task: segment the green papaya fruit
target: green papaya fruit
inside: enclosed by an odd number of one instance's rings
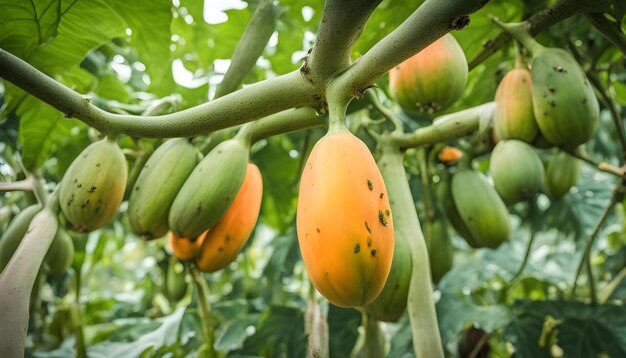
[[[458,214],[458,218],[463,224],[464,229],[458,232],[473,246],[495,248],[509,239],[511,229],[509,216],[506,206],[496,191],[489,183],[486,177],[480,172],[467,169],[458,172],[452,177],[451,188],[452,200]]]
[[[249,143],[236,137],[219,144],[205,157],[201,160],[191,173],[176,196],[169,212],[169,227],[178,237],[195,238],[217,223],[231,205],[241,186],[246,174],[249,152]]]
[[[399,105],[406,111],[412,113],[426,112],[431,113],[446,109],[462,97],[468,79],[468,65],[464,52],[453,35],[446,34],[418,53],[397,66],[389,72],[390,88]]]
[[[574,58],[566,50],[555,48],[544,48],[537,51],[532,62],[532,95],[535,118],[542,134],[549,142],[555,145],[573,147],[584,143],[590,139],[595,132],[599,119],[599,106],[592,87],[586,77],[584,72]]]
[[[381,321],[390,322],[396,322],[401,318],[406,309],[412,269],[410,249],[406,241],[396,238],[394,242],[394,250],[390,272],[382,291],[376,299],[372,303],[365,307],[366,312],[376,319]]]
[[[2,272],[15,252],[26,233],[31,222],[34,217],[42,208],[38,203],[27,207],[22,210],[13,218],[0,240],[0,272]]]
[[[451,182],[447,183],[448,191],[448,195],[447,193],[448,200],[443,201],[443,207],[445,214],[449,221],[460,236],[464,238],[469,245],[474,248],[481,248],[482,246],[473,236],[469,229],[461,217],[452,198],[452,187]]]
[[[450,271],[453,266],[454,251],[450,235],[449,236],[446,220],[442,215],[437,215],[431,220],[427,220],[424,229],[424,238],[425,238],[428,251],[432,279],[436,284],[446,273]]]
[[[545,177],[545,183],[548,193],[554,198],[560,198],[569,192],[570,188],[574,186],[579,180],[581,173],[582,165],[581,161],[563,151],[560,151],[555,154],[548,164]]]
[[[123,199],[128,173],[127,166],[123,152],[114,139],[105,138],[86,147],[72,163],[65,174],[60,185],[59,197],[61,210],[68,221],[69,227],[78,232],[89,232],[102,227],[112,220]]]
[[[48,274],[55,276],[63,275],[71,265],[73,260],[74,252],[74,247],[72,239],[64,229],[59,228],[45,257],[44,261],[48,269]]]
[[[168,231],[168,218],[170,209],[178,193],[198,162],[198,152],[192,144],[185,138],[175,138],[167,141],[157,148],[147,161],[140,173],[129,198],[128,215],[130,226],[134,233],[147,240],[163,237]]]
[[[185,279],[185,273],[184,266],[180,262],[175,256],[171,256],[168,264],[166,276],[165,280],[166,282],[166,294],[169,299],[176,302],[182,299],[186,294],[188,285]]]
[[[530,199],[541,188],[544,176],[544,169],[543,164],[539,156],[533,147],[520,140],[511,139],[500,141],[495,147],[491,154],[490,165],[489,169],[494,183],[495,188],[498,193],[506,203],[515,203],[520,201]]]
[[[538,131],[538,127],[534,117],[532,101],[532,85],[530,72],[524,68],[514,68],[506,74],[498,86],[495,95],[495,101],[497,105],[493,118],[495,130],[498,138],[501,140],[512,139],[518,139],[530,144],[536,136]]]

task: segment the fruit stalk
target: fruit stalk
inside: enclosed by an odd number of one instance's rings
[[[410,248],[412,263],[411,281],[408,298],[408,312],[411,325],[414,349],[417,357],[443,357],[443,350],[432,293],[431,277],[427,250],[425,241],[418,218],[403,163],[403,155],[399,148],[388,142],[384,142],[380,144],[382,155],[378,162],[384,180],[388,189],[388,193],[393,212],[397,240],[405,240]]]
[[[0,347],[0,356],[7,357],[18,357],[24,355],[25,340],[28,328],[29,302],[34,283],[45,256],[55,236],[58,226],[57,215],[59,210],[58,201],[58,191],[54,191],[45,208],[34,217],[23,240],[5,269],[0,275],[0,319]]]
[[[200,314],[200,316],[203,326],[204,342],[203,346],[207,349],[204,350],[207,358],[212,358],[217,357],[217,353],[214,348],[215,335],[210,304],[208,300],[209,294],[208,286],[204,278],[194,265],[190,265],[190,270],[198,302],[197,303]]]

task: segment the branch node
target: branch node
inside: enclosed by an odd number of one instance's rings
[[[461,30],[467,26],[468,26],[470,22],[470,18],[469,15],[463,15],[453,18],[449,19],[448,24],[448,29],[451,30]]]

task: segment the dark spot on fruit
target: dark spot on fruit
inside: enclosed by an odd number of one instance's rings
[[[373,238],[369,237],[367,239],[367,244],[368,248],[371,248],[372,244],[372,239]]]
[[[386,227],[388,224],[386,220],[383,212],[381,211],[383,210],[379,210],[379,215],[378,213],[379,218],[379,222],[380,221],[382,225]]]
[[[223,151],[224,150],[217,150],[217,154],[221,154]]]
[[[371,232],[371,230],[367,222],[368,221],[365,221],[365,225],[366,229],[370,234]]]
[[[220,246],[218,249],[219,252],[223,252],[224,251],[224,247]]]
[[[390,216],[391,213],[389,209],[386,209],[385,212],[386,216]]]
[[[587,102],[587,98],[583,98],[582,101],[583,104],[586,104]]]
[[[199,215],[202,210],[202,207],[200,203],[196,208],[196,215]]]
[[[554,66],[553,65],[553,69],[558,72],[568,72],[559,64],[558,64]]]
[[[381,200],[384,196],[384,193],[380,193],[380,196],[379,196]]]
[[[395,290],[399,289],[399,283],[395,283],[394,287],[394,291]]]
[[[82,188],[82,184],[77,184],[77,188]]]
[[[556,101],[552,100],[551,102],[550,100],[550,105],[553,107],[557,106],[556,105]]]
[[[375,257],[377,252],[377,250],[375,249],[373,249],[369,252],[371,252],[371,255]]]
[[[96,188],[97,187],[92,185],[88,191],[90,193],[91,193],[95,192]]]
[[[556,92],[555,91],[555,88],[552,86],[548,86],[548,90],[552,93]]]
[[[100,163],[98,163],[100,162],[96,163],[96,167],[100,167]]]
[[[321,233],[321,232],[320,228],[316,228],[317,233]]]
[[[230,241],[230,237],[231,236],[227,235],[225,237],[225,242],[226,242]]]
[[[373,189],[373,185],[372,181],[368,179],[367,182],[368,187],[371,192]]]
[[[356,254],[360,252],[360,245],[358,242],[354,247],[354,253]]]
[[[77,183],[77,179],[75,178],[73,182],[75,185]]]
[[[228,197],[225,197],[225,201],[227,202],[230,201],[230,197],[226,196]]]

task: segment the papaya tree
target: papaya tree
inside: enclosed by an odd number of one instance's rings
[[[626,356],[626,226],[624,218],[626,183],[626,6],[619,0],[492,1],[486,0],[415,1],[350,0],[164,1],[34,1],[0,0],[0,230],[0,356],[135,356],[440,357],[553,357]]]

